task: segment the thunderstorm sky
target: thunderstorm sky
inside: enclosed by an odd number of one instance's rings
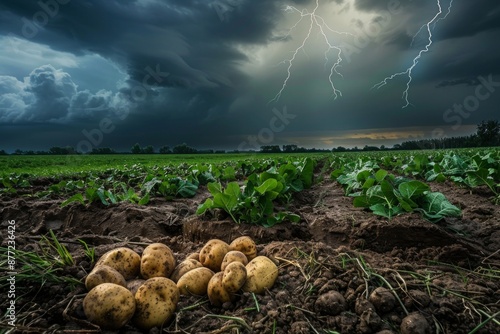
[[[201,149],[259,149],[261,145],[294,144],[310,148],[331,148],[339,146],[392,145],[403,141],[424,138],[460,136],[474,133],[480,121],[500,118],[500,3],[495,0],[273,0],[2,0],[0,6],[0,150],[46,150],[53,146],[73,146],[83,153],[100,146],[128,151],[133,144],[173,147],[182,143]],[[379,87],[378,83],[396,73],[403,73]],[[403,94],[408,87],[407,101]]]

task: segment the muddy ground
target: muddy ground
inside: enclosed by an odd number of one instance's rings
[[[146,207],[125,203],[106,207],[96,203],[89,206],[74,204],[60,208],[61,199],[42,199],[4,196],[0,198],[0,207],[2,246],[6,245],[8,220],[15,220],[16,249],[40,252],[40,237],[52,229],[73,255],[77,265],[62,269],[57,274],[82,280],[92,267],[77,239],[81,239],[94,248],[97,257],[116,246],[127,246],[141,253],[146,245],[153,242],[163,242],[173,250],[177,261],[182,261],[190,252],[199,251],[207,240],[217,238],[229,242],[240,235],[249,235],[257,242],[259,254],[273,258],[279,265],[279,276],[274,286],[263,295],[239,294],[234,302],[218,307],[211,306],[206,297],[182,296],[174,318],[161,329],[152,329],[154,333],[401,333],[401,324],[406,315],[417,313],[424,317],[428,327],[404,333],[469,333],[478,328],[477,333],[500,333],[500,227],[500,206],[492,204],[488,190],[478,189],[473,192],[450,183],[432,184],[433,190],[443,192],[451,202],[464,210],[462,219],[446,219],[437,224],[426,221],[416,213],[399,216],[389,221],[364,210],[353,208],[351,199],[344,196],[342,188],[338,184],[326,179],[295,197],[288,209],[302,216],[299,224],[281,224],[268,229],[250,225],[235,225],[220,212],[199,217],[194,211],[210,195],[203,187],[195,198],[170,201],[155,198]],[[16,277],[16,328],[10,328],[6,317],[0,322],[0,330],[16,333],[99,333],[99,329],[86,321],[81,305],[85,290],[83,286],[47,282],[43,284]],[[374,289],[382,285],[398,297],[381,305],[374,306],[368,300]],[[0,304],[4,311],[9,302],[7,288],[3,277]],[[340,293],[345,301],[333,305],[331,301],[332,291]],[[119,333],[141,333],[138,329],[128,324]],[[3,263],[2,276],[6,274]]]

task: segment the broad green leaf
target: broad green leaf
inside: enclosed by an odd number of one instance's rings
[[[387,201],[392,204],[393,202],[394,204],[397,200],[396,196],[394,193],[394,188],[391,183],[386,180],[382,180],[380,184],[381,189]]]
[[[314,172],[314,162],[311,158],[306,158],[303,163],[303,165],[300,176],[300,181],[301,179],[304,189],[308,189],[312,186],[313,182]]]
[[[435,222],[445,217],[461,217],[461,210],[457,207],[450,203],[442,193],[436,192],[429,192],[424,194],[419,203],[420,208],[415,209],[421,211],[427,219]]]
[[[199,215],[204,213],[209,209],[213,208],[213,201],[211,198],[207,198],[204,203],[198,206],[196,213]]]
[[[304,188],[304,186],[302,180],[298,179],[295,179],[294,181],[289,184],[290,188],[295,192],[299,192],[303,190]]]
[[[415,180],[411,181],[405,182],[399,184],[398,189],[400,194],[406,199],[411,199],[415,200],[416,197],[420,196],[425,192],[429,190],[429,186],[426,184],[422,182]]]
[[[144,189],[146,193],[150,193],[153,188],[158,184],[161,184],[162,182],[163,181],[157,178],[152,178],[151,180],[144,183],[143,185],[143,189]]]
[[[359,196],[354,198],[353,203],[354,207],[369,207],[370,205],[370,204],[366,196],[365,195],[361,195]]]
[[[277,187],[278,183],[279,182],[275,179],[269,178],[271,179],[268,179],[263,183],[259,186],[254,189],[261,194],[263,194],[267,191],[273,190],[273,189]]]
[[[216,207],[224,209],[227,213],[231,213],[232,209],[237,205],[237,198],[223,193],[219,193],[214,196],[213,203],[214,207]]]
[[[375,178],[368,178],[364,183],[362,186],[362,189],[365,190],[369,189],[370,188],[375,184],[376,180]]]
[[[356,181],[361,182],[365,180],[372,175],[370,170],[363,170],[359,172],[358,172],[356,176]]]
[[[176,195],[179,195],[184,198],[191,198],[195,196],[198,188],[198,186],[188,181],[182,180],[179,181],[178,189]]]
[[[386,196],[385,196],[383,191],[381,185],[375,185],[367,190],[366,193],[366,198],[369,204],[372,205],[380,203],[384,203],[387,202]]]
[[[380,183],[381,182],[383,181],[388,174],[389,173],[385,170],[381,169],[375,173],[375,180]]]
[[[344,173],[344,169],[343,168],[341,169],[337,169],[331,172],[330,176],[332,180],[338,180],[336,179]]]
[[[212,195],[213,196],[218,193],[221,193],[222,191],[222,187],[220,183],[218,183],[212,182],[214,183],[209,183],[208,182],[207,187],[209,191]]]
[[[476,187],[482,185],[487,185],[491,188],[492,187],[494,187],[494,182],[489,176],[490,172],[486,169],[479,169],[479,170],[471,172],[467,172],[466,183],[471,187]]]
[[[236,179],[236,173],[235,169],[231,166],[229,166],[224,169],[224,170],[222,178],[224,180],[231,181]]]
[[[391,217],[391,213],[389,208],[385,205],[381,203],[380,203],[370,206],[370,208],[374,214],[385,217],[390,219]]]
[[[228,183],[225,190],[224,189],[224,193],[230,196],[237,198],[240,196],[241,192],[239,185],[237,182],[231,182],[229,183]]]

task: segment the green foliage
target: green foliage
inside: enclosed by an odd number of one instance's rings
[[[348,164],[345,160],[341,168],[333,171],[331,177],[344,186],[347,195],[354,197],[352,204],[356,207],[369,208],[373,213],[390,219],[405,212],[419,211],[427,219],[434,222],[446,217],[459,217],[462,211],[450,203],[443,194],[431,192],[428,185],[420,181],[394,176],[384,169],[380,169],[374,161],[361,158]],[[420,165],[426,159],[418,159]]]
[[[266,172],[250,174],[242,186],[237,181],[229,182],[224,189],[220,183],[208,183],[208,189],[212,196],[199,206],[196,214],[202,214],[211,209],[221,209],[229,214],[233,221],[237,223],[250,223],[269,227],[286,220],[293,222],[300,222],[300,216],[287,211],[274,212],[275,203],[288,203],[293,193],[301,191],[312,186],[313,178],[314,161],[308,157],[300,161],[286,163],[279,166],[271,166]]]

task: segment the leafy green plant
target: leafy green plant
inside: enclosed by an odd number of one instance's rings
[[[211,209],[221,209],[228,213],[232,220],[238,223],[246,222],[265,226],[269,227],[285,220],[289,220],[293,222],[299,222],[300,216],[287,212],[280,212],[275,214],[273,200],[279,195],[279,191],[284,186],[275,179],[268,179],[255,188],[252,183],[242,192],[237,182],[229,182],[224,190],[220,183],[208,183],[208,189],[213,197],[208,199],[197,208],[197,214],[202,214]]]
[[[378,165],[371,161],[365,161],[361,159],[354,163],[348,164],[343,167],[332,172],[331,177],[343,185],[347,195],[354,197],[353,204],[356,207],[369,208],[373,213],[390,219],[397,215],[407,212],[417,211],[421,213],[427,220],[435,222],[440,220],[445,217],[459,217],[461,214],[461,210],[449,202],[443,194],[436,192],[431,192],[428,185],[420,181],[395,176],[383,169],[378,169]]]
[[[267,162],[272,167],[261,173],[251,173],[242,187],[235,181],[227,183],[225,190],[220,183],[210,182],[207,187],[213,198],[209,198],[198,208],[197,213],[202,214],[211,209],[221,209],[228,213],[232,220],[238,223],[246,222],[269,227],[286,220],[293,222],[300,222],[300,216],[287,211],[274,212],[275,203],[289,203],[293,193],[301,191],[312,186],[313,180],[314,161],[308,157],[299,161],[285,163],[280,165],[275,162]]]

